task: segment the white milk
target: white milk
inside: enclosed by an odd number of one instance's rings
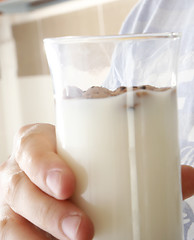
[[[77,178],[77,188],[73,199],[81,208],[85,210],[92,219],[95,227],[95,240],[182,240],[182,225],[180,184],[179,153],[177,135],[177,125],[176,96],[175,89],[158,92],[143,90],[137,90],[145,95],[137,96],[136,92],[130,92],[112,97],[97,99],[66,99],[56,104],[58,151],[74,170]]]

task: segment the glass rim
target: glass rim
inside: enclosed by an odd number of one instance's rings
[[[44,44],[47,43],[63,44],[74,43],[78,43],[101,42],[110,41],[135,40],[139,40],[158,39],[179,39],[181,35],[177,32],[166,32],[164,33],[150,33],[128,34],[108,35],[102,35],[96,36],[98,35],[90,36],[64,36],[60,37],[48,38],[43,39]]]

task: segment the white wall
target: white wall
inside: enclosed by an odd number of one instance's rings
[[[54,123],[54,104],[52,90],[52,85],[51,81],[50,76],[41,76],[22,78],[17,78],[17,66],[15,45],[12,36],[10,29],[10,20],[8,16],[0,16],[0,76],[1,74],[0,83],[0,162],[6,160],[11,153],[13,140],[15,134],[21,126],[31,123],[42,122]]]
[[[3,81],[0,82],[0,162],[1,162],[7,159],[11,152],[13,139],[15,134],[21,126],[32,123],[45,122],[54,124],[55,120],[54,113],[54,104],[52,92],[52,86],[51,81],[49,76],[47,77],[41,77],[21,79],[15,79]]]
[[[68,1],[62,5],[30,13],[11,15],[0,15],[0,162],[6,160],[11,153],[13,138],[17,130],[22,126],[29,123],[42,122],[55,123],[54,110],[54,104],[52,90],[52,85],[50,76],[39,76],[36,74],[48,74],[48,71],[24,71],[28,76],[24,74],[20,74],[20,76],[27,76],[18,78],[18,74],[22,70],[32,70],[32,67],[40,63],[42,69],[44,69],[41,64],[43,61],[40,49],[36,44],[42,42],[43,33],[39,28],[39,24],[31,25],[31,22],[36,23],[40,19],[45,18],[42,24],[45,36],[50,35],[59,34],[63,28],[63,34],[80,35],[84,34],[89,35],[96,34],[101,35],[118,33],[121,25],[126,16],[137,0],[77,0],[73,1]],[[34,77],[30,76],[29,72],[33,72]],[[66,14],[64,18],[59,14]],[[80,19],[80,25],[77,20]],[[34,58],[32,62],[32,54]],[[13,39],[13,32],[15,34]],[[24,64],[28,61],[28,64]]]

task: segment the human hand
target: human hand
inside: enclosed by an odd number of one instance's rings
[[[50,239],[66,239],[87,240],[92,239],[94,231],[92,223],[86,215],[68,199],[73,194],[75,187],[75,178],[71,170],[61,158],[56,154],[55,130],[54,126],[47,124],[37,124],[23,127],[16,138],[13,154],[8,161],[3,163],[0,168],[0,239],[6,236],[6,240],[12,239],[17,240],[26,239],[30,240],[39,239],[43,240]],[[194,195],[194,168],[187,166],[182,166],[182,181],[183,199]],[[54,179],[54,172],[62,174]],[[62,232],[64,227],[65,234]],[[49,189],[49,183],[51,184]]]
[[[93,236],[93,226],[86,214],[82,211],[69,200],[75,189],[75,178],[72,171],[60,157],[56,153],[55,130],[54,126],[47,124],[37,124],[23,127],[16,137],[13,153],[9,160],[3,163],[0,168],[0,239],[12,239],[17,240],[26,239],[30,240],[63,239],[90,240]]]

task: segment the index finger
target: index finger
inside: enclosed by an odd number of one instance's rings
[[[35,124],[33,125],[29,125],[22,128],[20,130],[16,136],[15,140],[13,156],[22,170],[23,170],[33,183],[46,193],[58,199],[66,199],[70,197],[73,193],[75,188],[75,178],[73,173],[64,160],[59,157],[56,152],[55,127],[49,124]]]

